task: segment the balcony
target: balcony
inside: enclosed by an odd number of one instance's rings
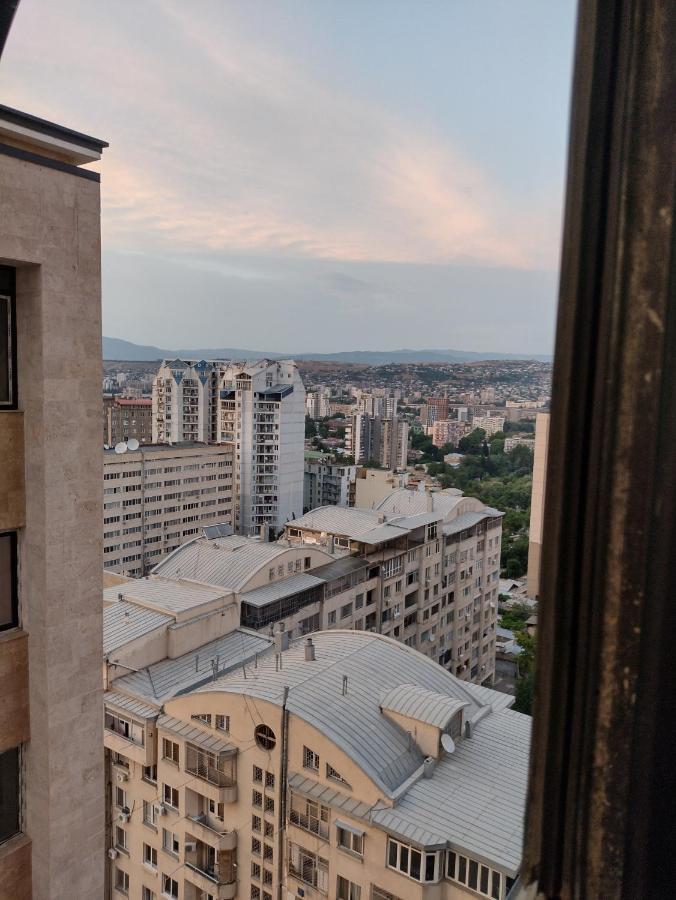
[[[234,851],[217,851],[186,833],[185,862],[185,877],[195,887],[221,900],[231,900],[237,896],[237,870],[236,857]]]
[[[233,803],[237,800],[236,757],[230,753],[215,753],[201,749],[193,744],[186,743],[186,760],[185,771],[201,781],[204,786],[203,791],[208,798],[223,803]]]
[[[306,814],[297,809],[291,808],[289,812],[289,822],[304,830],[313,833],[326,841],[329,837],[329,821],[323,821],[317,816]]]

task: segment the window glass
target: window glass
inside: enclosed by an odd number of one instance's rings
[[[16,407],[16,369],[14,329],[15,324],[14,320],[15,310],[14,301],[12,295],[13,291],[7,289],[6,283],[8,278],[0,277],[0,409]],[[5,268],[0,268],[0,275],[9,275],[9,281],[13,281],[13,272]]]
[[[12,748],[0,754],[0,843],[10,838],[19,832],[20,828],[19,823],[20,793],[19,767],[20,761],[19,748]]]
[[[394,842],[390,840],[389,847],[389,865],[392,867],[397,867],[397,853],[398,845]]]
[[[419,851],[411,849],[411,856],[410,873],[411,877],[415,879],[420,880],[421,872],[421,854]]]
[[[473,889],[477,889],[478,879],[478,863],[473,860],[469,860],[469,871],[468,886]]]

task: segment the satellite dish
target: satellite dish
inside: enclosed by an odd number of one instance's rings
[[[116,454],[124,454],[128,448],[126,442],[122,441],[117,443],[114,448]]]
[[[128,450],[133,451],[138,450],[140,445],[138,440],[134,438],[128,440],[127,445]]]
[[[455,744],[450,734],[444,733],[441,738],[441,743],[443,748],[446,752],[450,754],[454,752],[455,748]]]

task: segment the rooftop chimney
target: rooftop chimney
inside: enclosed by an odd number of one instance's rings
[[[274,637],[276,651],[280,653],[288,649],[289,645],[289,633],[285,631],[285,626],[283,622],[279,622],[275,628]]]
[[[305,661],[315,661],[315,645],[314,645],[311,637],[308,637],[304,648],[305,652]]]
[[[436,760],[432,757],[426,757],[423,764],[423,774],[425,778],[432,778],[436,764]]]

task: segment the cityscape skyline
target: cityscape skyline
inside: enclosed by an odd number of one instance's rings
[[[261,346],[261,326],[275,336],[274,349],[291,353],[301,344],[325,353],[352,347],[355,328],[369,334],[370,349],[429,345],[543,354],[552,347],[574,4],[544,10],[537,4],[495,4],[488,22],[478,9],[431,3],[422,11],[402,5],[335,10],[321,4],[267,9],[264,23],[257,8],[205,4],[188,16],[171,2],[140,7],[120,3],[102,12],[74,0],[57,11],[38,1],[20,7],[3,65],[6,102],[110,136],[109,166],[102,196],[104,333],[159,346],[207,345],[217,331],[233,346]],[[199,303],[199,316],[184,317],[186,296]],[[78,65],[62,66],[64,58],[81,60]]]

